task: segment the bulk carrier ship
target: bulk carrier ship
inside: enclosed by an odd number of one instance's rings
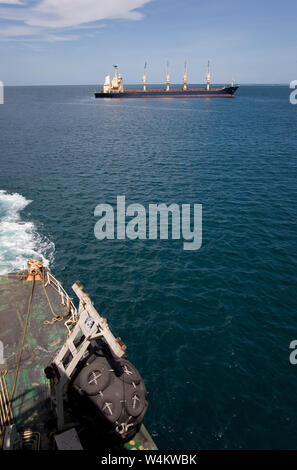
[[[0,276],[0,450],[95,450],[99,452],[129,450],[153,450],[158,449],[142,422],[148,406],[146,388],[139,373],[126,356],[126,348],[121,339],[114,337],[105,318],[101,317],[78,281],[72,286],[79,302],[77,307],[59,282],[42,262],[30,259],[26,270]]]
[[[232,79],[231,85],[218,88],[212,88],[210,84],[210,62],[208,62],[208,68],[206,80],[206,88],[188,88],[187,81],[187,67],[185,62],[183,82],[183,88],[170,88],[170,83],[169,64],[167,61],[166,85],[166,89],[147,89],[147,81],[146,74],[147,64],[145,63],[143,78],[143,86],[142,90],[124,90],[123,79],[118,72],[118,66],[114,64],[115,74],[111,81],[110,76],[106,76],[102,91],[95,91],[94,94],[95,98],[127,98],[176,97],[194,97],[198,98],[209,97],[218,97],[233,98],[239,86],[234,84],[234,79]]]

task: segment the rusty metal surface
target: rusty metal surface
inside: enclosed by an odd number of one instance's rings
[[[45,288],[42,280],[35,281],[27,331],[21,357],[19,373],[12,405],[13,419],[20,433],[40,436],[40,449],[52,449],[48,435],[48,424],[52,419],[49,381],[45,378],[44,369],[53,359],[60,350],[68,336],[64,321],[53,322],[53,314],[65,317],[68,313],[67,308],[62,305],[59,293],[50,285]],[[26,321],[32,288],[32,282],[27,282],[28,272],[22,272],[0,276],[0,341],[3,345],[5,363],[0,365],[0,370],[7,370],[5,381],[10,398],[16,372],[19,353]],[[125,445],[125,449],[157,449],[156,445],[143,425],[140,430],[131,442]],[[47,296],[43,290],[46,289]]]
[[[62,305],[60,296],[50,285],[45,288],[50,301],[50,306],[44,291],[43,281],[36,281],[34,289],[28,327],[20,363],[20,367],[12,408],[15,423],[20,431],[28,429],[41,433],[41,448],[47,448],[47,441],[44,431],[46,422],[51,418],[49,394],[49,383],[44,374],[44,368],[50,363],[54,356],[61,348],[67,336],[67,331],[63,321],[47,324],[43,322],[53,320],[52,308],[56,315],[66,316],[66,308]],[[5,377],[10,397],[16,370],[18,354],[20,349],[32,286],[32,282],[25,281],[26,275],[22,276],[20,272],[8,275],[0,276],[0,340],[3,344],[5,362],[0,367],[9,370]]]

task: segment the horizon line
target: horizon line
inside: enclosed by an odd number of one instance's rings
[[[6,85],[4,80],[3,82],[5,87],[34,87],[34,86],[38,87],[47,86],[47,87],[52,86],[93,86],[97,87],[99,86],[103,86],[103,84],[96,84],[92,83],[86,84],[87,83],[73,84],[34,84],[18,85],[14,84],[10,84]],[[280,83],[274,82],[244,82],[242,83],[235,83],[235,85],[240,86],[289,86],[291,82],[278,82]],[[137,86],[142,87],[142,83],[128,83],[124,86]],[[229,83],[221,82],[212,83],[213,86],[218,85],[222,85],[226,86]],[[147,86],[152,85],[165,85],[164,83],[156,82],[152,82]],[[205,85],[205,83],[189,83],[188,86],[193,85]],[[171,86],[180,86],[182,83],[172,83]]]

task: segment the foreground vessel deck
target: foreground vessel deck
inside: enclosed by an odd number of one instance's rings
[[[38,449],[55,449],[55,444],[50,434],[55,432],[55,420],[52,409],[50,384],[45,375],[44,370],[61,349],[69,335],[69,331],[65,324],[69,317],[71,308],[75,308],[71,300],[66,293],[51,274],[52,283],[48,284],[43,279],[37,280],[28,280],[28,271],[0,276],[0,339],[3,346],[3,354],[4,362],[0,367],[0,449],[4,434],[5,426],[14,424],[23,439],[23,447],[31,450]],[[125,449],[156,449],[155,444],[142,424],[139,432],[134,437],[132,441],[125,444]],[[69,427],[73,416],[67,416]]]

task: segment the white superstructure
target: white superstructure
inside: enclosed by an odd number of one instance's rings
[[[186,92],[187,88],[187,62],[185,61],[184,66],[184,70],[183,83],[184,85],[183,84],[183,88]]]
[[[210,61],[208,61],[208,69],[206,83],[207,86],[206,87],[207,91],[211,90],[210,89]]]
[[[169,67],[169,63],[167,60],[167,65],[166,80],[166,91],[169,91],[170,89],[170,78]]]
[[[123,92],[124,90],[123,83],[123,79],[118,73],[118,66],[114,64],[115,74],[111,81],[109,74],[107,77],[106,75],[105,81],[103,87],[103,92],[106,93],[114,93]]]

